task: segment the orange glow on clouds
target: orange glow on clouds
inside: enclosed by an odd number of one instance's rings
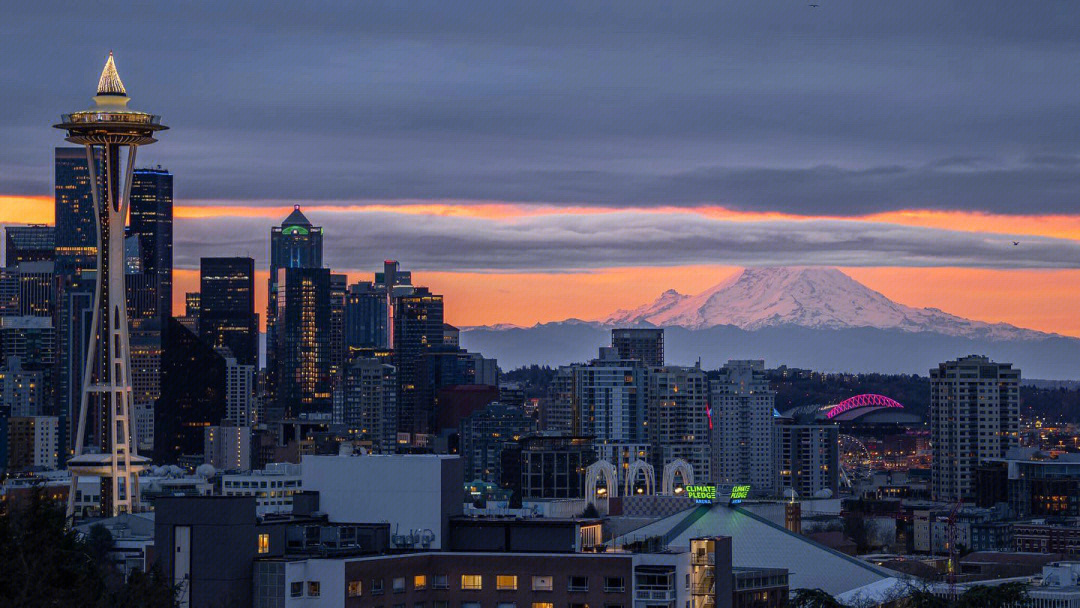
[[[693,295],[738,272],[736,268],[715,266],[613,268],[566,274],[521,272],[478,273],[416,272],[416,281],[446,296],[447,321],[462,326],[501,323],[524,325],[570,318],[599,319],[620,308],[633,308],[651,301],[670,288]],[[1004,270],[956,268],[853,268],[842,268],[855,279],[906,305],[936,307],[960,316],[991,322],[1002,321],[1034,329],[1080,336],[1080,318],[1075,313],[1075,303],[1080,297],[1080,270]],[[388,212],[421,215],[448,215],[503,219],[548,214],[633,212],[648,213],[693,213],[731,221],[753,221],[825,219],[880,222],[901,225],[1014,235],[1036,235],[1080,240],[1080,216],[1005,216],[974,212],[919,210],[896,211],[844,218],[733,211],[718,207],[672,208],[633,210],[596,207],[439,202],[435,203],[326,204],[305,206],[305,210],[336,212]],[[211,206],[201,205],[178,205],[174,210],[177,220],[229,216],[266,218],[269,226],[292,210],[289,204],[266,207],[246,205]],[[0,196],[0,223],[50,223],[54,220],[52,196]],[[182,314],[184,292],[198,290],[198,269],[178,269],[175,273],[175,311]],[[257,313],[265,316],[266,270],[256,277]],[[350,280],[369,280],[376,262],[370,270],[349,270]]]

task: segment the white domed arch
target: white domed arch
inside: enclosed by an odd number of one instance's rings
[[[605,460],[598,460],[587,467],[585,484],[586,500],[591,503],[597,495],[598,485],[600,478],[603,477],[607,492],[607,497],[618,497],[618,491],[617,472],[613,464]]]
[[[633,486],[637,476],[638,472],[644,472],[645,486],[644,493],[648,495],[655,494],[655,474],[654,467],[642,460],[638,459],[631,463],[627,470],[624,482],[624,493],[627,497],[633,495]]]
[[[675,495],[675,478],[677,474],[681,477],[684,486],[694,485],[694,477],[692,465],[683,459],[675,459],[665,465],[663,471],[662,490],[662,494],[667,495]]]

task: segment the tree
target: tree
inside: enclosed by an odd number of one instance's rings
[[[869,548],[869,534],[863,517],[857,514],[847,514],[843,520],[844,535],[856,544],[856,553],[861,554],[866,553]]]
[[[77,608],[101,608],[117,606],[124,608],[173,608],[175,592],[159,573],[135,573],[126,580],[106,557],[113,540],[107,530],[93,528],[85,539],[66,526],[63,511],[38,490],[23,507],[12,506],[6,513],[0,513],[0,606],[15,608],[47,606],[61,606]]]
[[[990,586],[978,585],[969,588],[957,598],[955,606],[959,608],[1008,608],[1019,605],[1027,599],[1027,585],[1023,583],[1007,583],[1002,585]]]
[[[820,589],[799,589],[794,591],[791,597],[786,604],[786,608],[844,608],[844,605],[837,600],[830,594]]]

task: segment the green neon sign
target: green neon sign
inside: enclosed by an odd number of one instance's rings
[[[730,501],[740,501],[749,497],[751,485],[736,485],[731,488]]]
[[[297,234],[302,235],[306,235],[310,232],[306,228],[299,226],[291,226],[283,230],[283,234],[290,235],[295,235]]]
[[[685,487],[686,495],[690,498],[700,503],[711,503],[716,500],[717,490],[716,486],[712,485],[691,485]]]

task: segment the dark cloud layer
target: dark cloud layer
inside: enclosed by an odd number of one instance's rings
[[[955,231],[846,220],[737,222],[710,219],[694,213],[646,213],[636,212],[546,215],[512,220],[414,215],[383,212],[308,212],[309,219],[326,229],[326,264],[337,269],[364,269],[363,262],[391,257],[416,270],[527,271],[556,272],[606,267],[699,264],[738,265],[943,266],[1011,268],[1074,268],[1080,265],[1080,243],[1065,239],[1026,237],[1016,246],[1007,235]],[[198,267],[198,256],[252,254],[264,268],[268,221],[254,218],[187,219],[177,227],[176,242],[178,267]],[[235,235],[254,235],[250,241],[238,241]]]
[[[176,175],[180,199],[474,199],[638,206],[709,203],[741,208],[817,214],[846,214],[915,207],[1013,212],[1075,212],[1080,195],[1080,42],[1080,6],[1074,2],[822,2],[816,10],[803,1],[747,2],[432,2],[279,3],[275,2],[89,3],[74,11],[68,3],[11,2],[0,25],[0,108],[0,193],[43,194],[51,186],[51,147],[62,141],[49,127],[60,112],[86,106],[105,52],[112,47],[135,106],[157,110],[173,128],[141,158],[167,165]]]

